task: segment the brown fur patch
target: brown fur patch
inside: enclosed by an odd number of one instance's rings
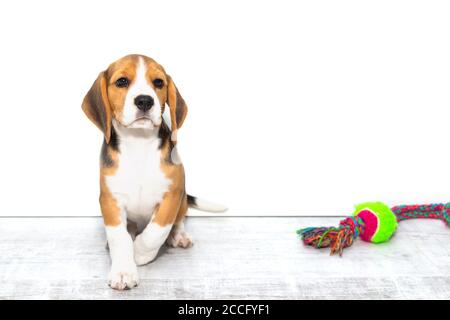
[[[113,161],[113,165],[109,166],[101,165],[100,172],[100,204],[103,218],[106,226],[118,226],[121,222],[120,208],[118,206],[117,201],[110,191],[106,183],[106,176],[110,176],[115,174],[117,170],[118,164],[118,152],[113,150],[108,146],[108,152]]]
[[[152,222],[153,222],[161,226],[169,225],[182,220],[187,210],[187,204],[185,188],[185,179],[184,168],[182,164],[177,165],[169,163],[166,159],[171,156],[168,154],[171,150],[169,143],[167,141],[161,150],[161,169],[169,180],[173,181],[168,191],[167,191],[153,217]]]
[[[111,64],[108,68],[106,72],[108,85],[107,90],[109,99],[114,117],[117,121],[121,122],[124,115],[122,115],[128,88],[133,85],[136,76],[136,72],[139,60],[139,56],[135,55],[131,55],[123,58]],[[126,88],[118,88],[115,84],[117,80],[122,77],[127,78],[130,82],[129,87]]]
[[[171,127],[172,132],[176,132],[177,129],[181,127],[187,114],[187,110],[188,110],[187,106],[185,102],[174,83],[171,77],[167,75],[168,84],[167,85],[167,102],[169,106],[172,124],[172,129]]]
[[[185,193],[183,197],[183,199],[182,197],[180,208],[177,216],[175,222],[175,224],[177,224],[183,221],[188,209],[187,197]]]
[[[105,72],[101,72],[92,86],[86,95],[82,103],[82,109],[90,120],[104,133],[104,136],[107,143],[109,142],[111,131],[111,108],[107,94],[107,81]]]

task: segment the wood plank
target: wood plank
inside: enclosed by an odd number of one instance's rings
[[[307,226],[336,225],[340,218],[295,217],[283,218],[218,218],[189,217],[186,227],[195,239],[195,245],[189,249],[164,248],[155,262],[139,268],[141,281],[138,288],[123,292],[111,290],[106,283],[109,264],[109,257],[105,247],[105,237],[101,219],[97,218],[0,218],[0,299],[203,299],[392,299],[450,299],[450,294],[450,231],[441,221],[427,220],[403,221],[396,235],[389,243],[375,245],[359,241],[345,252],[342,258],[329,256],[327,250],[317,250],[303,247],[295,234],[296,229]]]

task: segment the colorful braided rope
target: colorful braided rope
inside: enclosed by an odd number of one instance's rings
[[[399,222],[407,219],[424,218],[438,219],[443,220],[450,227],[450,203],[438,203],[436,204],[414,205],[405,205],[395,206],[391,208],[397,218]]]
[[[296,232],[302,237],[304,244],[320,248],[330,247],[331,251],[331,254],[339,253],[339,255],[342,255],[344,248],[351,246],[356,238],[364,231],[364,222],[359,216],[352,216],[340,221],[339,227],[325,227],[313,228],[315,227],[301,229]]]

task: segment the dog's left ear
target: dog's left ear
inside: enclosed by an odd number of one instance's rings
[[[103,132],[105,139],[106,143],[109,143],[111,135],[111,108],[108,97],[107,92],[107,87],[106,72],[101,72],[96,80],[86,95],[83,101],[82,105],[82,109],[90,120]]]
[[[182,125],[186,117],[188,109],[186,104],[183,98],[176,87],[171,77],[167,74],[167,91],[168,89],[167,96],[167,104],[169,105],[171,122],[171,132],[172,130],[171,140],[176,143],[177,137],[177,131]]]

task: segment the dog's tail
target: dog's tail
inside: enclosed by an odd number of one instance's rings
[[[189,207],[197,209],[202,211],[213,212],[218,213],[226,211],[228,208],[222,205],[214,203],[189,195],[187,195],[187,200]]]

